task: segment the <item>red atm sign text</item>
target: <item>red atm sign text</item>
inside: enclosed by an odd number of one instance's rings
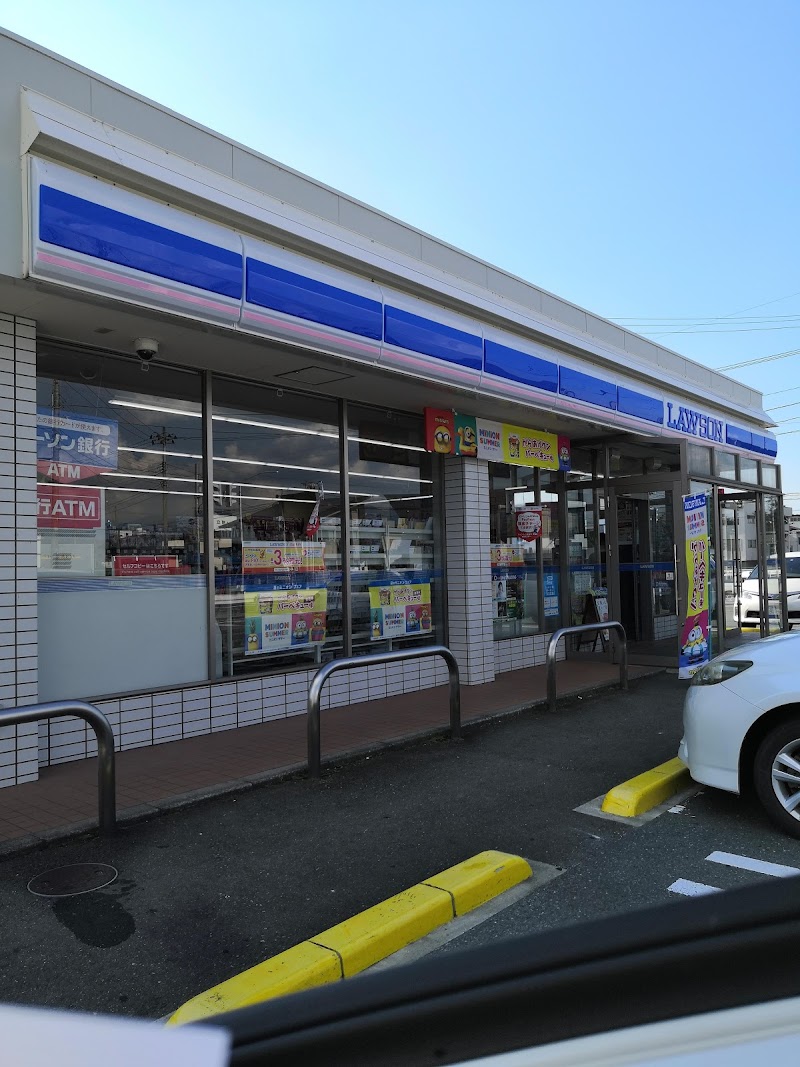
[[[101,489],[81,489],[73,486],[53,485],[39,485],[37,491],[37,525],[41,528],[51,528],[81,530],[95,530],[102,527]]]

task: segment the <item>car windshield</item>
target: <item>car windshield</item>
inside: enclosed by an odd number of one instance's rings
[[[796,557],[786,557],[785,561],[786,573],[787,578],[800,578],[800,556]],[[780,570],[776,557],[770,557],[767,561],[767,578],[775,578],[780,576]],[[746,576],[748,580],[753,580],[758,579],[760,573],[758,565]]]

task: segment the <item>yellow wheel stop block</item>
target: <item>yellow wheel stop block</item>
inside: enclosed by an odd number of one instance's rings
[[[454,918],[452,901],[448,893],[425,884],[420,884],[406,890],[314,937],[313,943],[335,951],[341,956],[345,978],[352,976],[429,933]]]
[[[668,799],[673,795],[691,784],[690,776],[686,765],[676,757],[613,788],[605,796],[601,811],[623,817],[633,817],[644,813]]]
[[[491,849],[473,857],[358,914],[306,941],[233,977],[187,1001],[169,1019],[167,1025],[177,1025],[204,1020],[212,1016],[352,976],[382,960],[455,918],[466,913],[530,877],[532,870],[524,859]]]
[[[528,863],[521,857],[490,849],[460,863],[427,880],[424,884],[445,890],[453,897],[455,914],[459,917],[531,877],[532,871]]]
[[[335,952],[305,941],[233,977],[187,1001],[168,1020],[167,1025],[179,1025],[203,1020],[211,1016],[241,1008],[280,996],[340,980],[343,976],[341,962]]]

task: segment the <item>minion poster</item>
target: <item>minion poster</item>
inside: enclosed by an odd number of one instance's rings
[[[295,589],[263,589],[245,592],[245,655],[253,655],[325,642],[327,632],[327,588],[311,588]]]
[[[369,586],[371,639],[375,641],[393,637],[401,637],[429,632],[432,628],[431,591],[429,583],[406,583],[387,580]]]
[[[683,497],[686,543],[686,561],[688,584],[687,615],[682,627],[679,662],[679,678],[691,678],[710,658],[709,639],[709,596],[708,589],[709,567],[709,541],[707,529],[707,499],[705,493]]]

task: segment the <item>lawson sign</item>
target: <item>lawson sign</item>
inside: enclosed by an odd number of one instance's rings
[[[666,423],[669,428],[694,436],[700,437],[716,443],[724,443],[724,421],[687,407],[676,405],[668,401],[666,405],[667,409],[667,416]]]

